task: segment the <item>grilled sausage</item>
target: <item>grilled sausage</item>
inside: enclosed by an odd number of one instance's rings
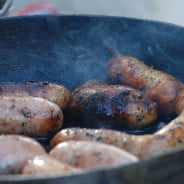
[[[158,106],[158,111],[162,116],[166,116],[170,115],[171,116],[175,114],[175,110],[174,101],[178,93],[184,86],[182,83],[175,78],[170,75],[158,70],[154,69],[153,68],[146,65],[144,63],[133,57],[127,56],[117,56],[117,57],[109,61],[107,67],[107,72],[109,77],[117,84],[121,84],[129,86],[143,91],[153,100],[157,102]]]
[[[34,139],[23,136],[15,135],[1,135],[0,138],[0,173],[1,175],[12,174],[20,174],[23,166],[26,162],[29,159],[37,155],[47,154],[46,153],[46,152],[42,146],[36,141]]]
[[[66,108],[70,99],[70,91],[67,89],[62,85],[56,84],[57,83],[35,81],[24,81],[20,82],[1,82],[0,85],[0,97],[3,96],[9,96],[26,97],[30,96],[37,97],[41,97],[46,99],[52,102],[57,104],[62,110]]]
[[[81,171],[80,170],[65,163],[59,162],[55,159],[51,157],[48,155],[38,155],[40,156],[36,156],[33,158],[28,160],[24,166],[22,170],[22,174],[30,174],[34,175],[45,174],[54,174],[59,173],[60,175],[62,174],[66,174],[73,173]]]
[[[154,134],[144,135],[132,135],[113,130],[107,129],[92,129],[76,128],[72,128],[64,129],[59,132],[55,136],[51,141],[50,147],[53,147],[61,142],[73,140],[97,141],[113,145],[125,150],[136,156],[140,158],[144,158],[163,154],[169,152],[176,151],[180,150],[184,148],[184,111],[182,114]]]
[[[63,115],[61,109],[55,104],[45,99],[37,97],[0,97],[0,134],[22,134],[35,137],[42,137],[51,135],[55,133],[60,129],[62,125]]]
[[[138,159],[134,156],[128,153],[127,152],[113,146],[101,143],[84,141],[67,141],[69,142],[64,142],[59,144],[54,148],[50,151],[49,155],[59,160],[60,161],[68,163],[68,164],[78,168],[88,169],[93,168],[109,166],[121,165],[125,165],[134,162],[136,162]]]
[[[157,117],[156,103],[154,103],[141,92],[132,88],[126,86],[110,85],[101,85],[99,86],[90,86],[77,88],[72,92],[71,96],[71,100],[69,106],[69,110],[74,121],[82,122],[88,127],[95,128],[99,127],[118,128],[126,127],[131,129],[136,128],[140,128],[148,125],[152,123]]]

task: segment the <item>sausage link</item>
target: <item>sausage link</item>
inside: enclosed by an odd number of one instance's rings
[[[84,141],[67,141],[69,142],[64,142],[59,144],[50,151],[49,155],[61,161],[78,168],[84,169],[88,169],[101,167],[112,166],[120,165],[124,165],[138,161],[138,159],[134,156],[125,151],[122,150],[114,146],[101,143]]]
[[[178,93],[184,86],[182,83],[172,76],[161,71],[154,69],[153,68],[146,65],[144,63],[133,57],[127,56],[118,56],[108,62],[107,69],[108,76],[117,84],[121,84],[129,86],[143,91],[153,100],[157,102],[158,106],[158,111],[162,116],[166,116],[170,115],[171,116],[175,114],[175,109],[174,102],[175,104],[175,99]]]
[[[73,140],[78,140],[97,141],[113,145],[125,150],[138,157],[139,158],[145,158],[159,155],[170,152],[179,150],[184,149],[184,111],[181,114],[167,125],[158,131],[154,134],[144,135],[132,135],[118,131],[107,129],[90,129],[76,128],[72,128],[64,129],[57,133],[51,141],[50,146],[53,147],[61,142]]]
[[[31,138],[23,136],[15,135],[1,135],[0,138],[0,148],[1,146],[0,153],[0,175],[13,174],[20,174],[23,167],[27,160],[34,157],[34,156],[39,155],[46,154],[46,152],[44,149],[38,142]]]
[[[18,82],[4,82],[0,83],[0,97],[3,96],[8,96],[27,97],[31,96],[35,97],[39,97],[44,98],[52,102],[57,104],[62,110],[66,108],[69,102],[70,98],[70,91],[63,86],[58,84],[49,82],[33,81],[22,81]]]
[[[71,100],[69,106],[69,111],[74,121],[82,122],[86,126],[92,128],[106,127],[111,128],[131,128],[129,129],[141,128],[148,125],[152,123],[156,120],[157,116],[157,111],[156,104],[148,98],[141,92],[135,89],[126,86],[110,85],[98,85],[100,86],[95,86],[79,87],[74,90],[71,95]]]
[[[61,109],[55,104],[45,99],[37,97],[0,97],[0,134],[22,134],[35,137],[42,137],[51,135],[57,132],[61,127],[63,123],[62,121],[63,119],[63,115]]]

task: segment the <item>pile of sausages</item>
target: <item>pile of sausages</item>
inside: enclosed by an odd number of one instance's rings
[[[128,56],[118,56],[109,61],[107,67],[107,74],[111,81],[111,85],[105,82],[97,79],[88,81],[77,87],[71,92],[63,86],[58,84],[46,82],[22,82],[0,83],[0,135],[0,146],[5,148],[0,153],[0,174],[50,174],[57,173],[61,174],[81,172],[85,170],[102,167],[111,166],[123,165],[136,162],[141,159],[177,150],[184,149],[184,84],[172,76],[152,68],[135,58]],[[157,118],[161,116],[175,116],[177,117],[154,134],[140,135],[132,135],[112,129],[126,128],[131,129],[143,128],[156,122]],[[82,123],[81,126],[89,128],[71,128],[61,129],[63,124],[63,110],[68,110],[71,119],[77,122]],[[50,149],[49,154],[34,138],[52,136],[54,135],[50,142]]]

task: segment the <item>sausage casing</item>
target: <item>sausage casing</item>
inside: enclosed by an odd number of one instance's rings
[[[0,134],[22,134],[35,137],[42,137],[51,135],[57,132],[61,127],[63,123],[63,115],[61,109],[55,104],[45,99],[37,97],[0,97]]]
[[[94,129],[76,128],[72,128],[64,129],[59,132],[55,136],[51,141],[50,145],[53,147],[61,142],[73,140],[80,141],[97,141],[116,146],[122,149],[127,151],[141,159],[149,157],[155,156],[174,151],[180,150],[184,148],[184,112],[182,116],[182,114],[167,125],[154,134],[142,135],[133,135],[125,133],[118,131],[107,129]]]
[[[71,100],[69,106],[69,110],[74,121],[83,122],[85,126],[92,128],[106,127],[111,128],[129,128],[131,129],[136,128],[140,128],[148,125],[154,122],[157,117],[157,108],[155,103],[153,102],[141,92],[135,89],[126,86],[110,85],[102,85],[98,86],[79,87],[74,90],[71,95]]]
[[[182,83],[172,76],[161,71],[154,69],[153,68],[146,65],[144,63],[133,57],[127,56],[118,56],[108,62],[107,69],[108,76],[112,79],[114,83],[126,85],[142,91],[146,94],[153,100],[157,102],[158,106],[158,111],[161,116],[166,116],[170,115],[171,116],[175,114],[175,99],[178,93],[184,86]]]
[[[21,81],[19,82],[1,82],[0,85],[0,97],[3,96],[8,96],[27,97],[31,96],[35,97],[39,97],[44,98],[52,102],[57,104],[62,110],[66,108],[70,99],[70,91],[63,86],[55,83],[50,82],[32,81]]]

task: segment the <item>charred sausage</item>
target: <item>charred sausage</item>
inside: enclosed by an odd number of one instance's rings
[[[57,133],[51,141],[50,146],[53,147],[61,142],[72,140],[81,140],[94,141],[98,141],[114,145],[131,153],[135,155],[140,158],[144,158],[158,155],[163,154],[169,152],[176,151],[184,149],[184,89],[178,95],[175,101],[175,105],[178,116],[167,125],[155,133],[147,135],[132,135],[113,130],[105,129],[92,129],[72,128],[64,129]]]
[[[31,96],[36,97],[41,97],[46,99],[52,102],[57,104],[62,110],[66,108],[70,99],[70,91],[63,86],[58,84],[49,82],[33,81],[23,81],[21,82],[1,82],[0,85],[0,97],[3,96],[8,96],[27,97]]]
[[[141,92],[135,89],[126,86],[110,85],[98,85],[94,86],[79,87],[74,90],[71,95],[71,100],[69,106],[69,110],[74,121],[83,122],[85,126],[93,128],[105,127],[112,128],[120,128],[124,127],[132,129],[135,128],[140,128],[148,125],[152,123],[157,117],[157,113],[156,104],[148,98]]]
[[[64,142],[59,144],[54,148],[50,151],[49,155],[60,161],[68,163],[68,164],[78,168],[88,169],[93,168],[109,166],[121,165],[125,165],[134,162],[138,161],[138,159],[134,156],[125,151],[122,150],[114,146],[101,143],[84,141],[67,141],[69,142]]]
[[[66,174],[73,173],[81,171],[80,170],[67,164],[68,163],[61,162],[57,162],[59,161],[55,159],[48,155],[38,155],[40,156],[35,156],[35,157],[28,160],[24,166],[22,170],[22,174],[26,175],[29,174],[35,175],[44,174],[54,174],[59,173],[60,175],[63,174],[63,175]]]
[[[178,93],[184,86],[182,83],[172,76],[161,71],[154,69],[153,68],[146,65],[144,63],[133,57],[127,56],[116,56],[118,57],[114,58],[108,62],[107,69],[108,76],[112,79],[114,83],[126,85],[137,89],[143,91],[153,100],[157,102],[158,106],[158,111],[162,116],[166,116],[170,115],[171,116],[175,114],[175,108],[174,103],[176,97]]]
[[[35,137],[42,137],[51,135],[57,132],[61,127],[63,123],[62,121],[63,119],[63,115],[61,109],[55,104],[45,99],[37,97],[0,97],[0,134],[22,134]]]
[[[46,152],[42,146],[36,141],[34,139],[23,136],[15,135],[1,135],[0,138],[0,148],[1,146],[0,153],[0,173],[1,175],[12,174],[20,174],[23,166],[26,162],[29,159],[37,155],[47,154],[46,153]]]

